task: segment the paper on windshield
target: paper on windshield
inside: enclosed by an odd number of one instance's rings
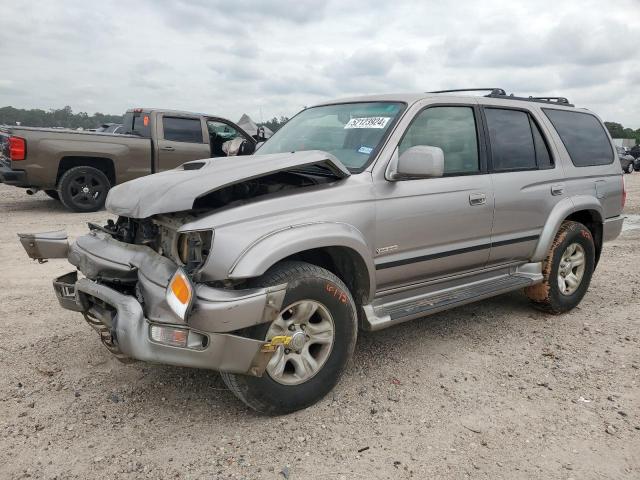
[[[391,117],[361,117],[359,118],[354,118],[350,119],[348,123],[344,125],[344,129],[372,128],[375,129],[383,129],[387,124]]]

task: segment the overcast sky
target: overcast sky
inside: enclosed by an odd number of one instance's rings
[[[137,106],[185,109],[220,115],[236,121],[244,111],[258,121],[281,115],[291,116],[304,106],[340,96],[482,86],[501,87],[521,95],[562,95],[610,120],[640,129],[640,0],[458,1],[314,1],[222,0],[38,1],[0,0],[0,106],[49,109],[70,105],[74,111],[121,113],[127,108]]]

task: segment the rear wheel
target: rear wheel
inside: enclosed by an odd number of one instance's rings
[[[58,192],[61,201],[66,208],[76,212],[93,212],[101,209],[104,205],[108,191],[110,187],[110,183],[106,175],[101,171],[96,168],[85,166],[71,168],[62,175],[59,184]]]
[[[634,166],[632,161],[628,166],[626,170],[629,174],[633,173],[634,169]]]
[[[340,279],[325,269],[303,262],[283,262],[269,270],[257,281],[256,286],[266,287],[287,283],[288,287],[280,314],[272,323],[258,325],[243,332],[246,336],[267,341],[275,336],[290,335],[291,341],[286,347],[281,345],[273,355],[262,378],[226,373],[220,375],[233,393],[252,409],[270,415],[284,414],[308,407],[323,398],[336,384],[353,352],[357,336],[357,316],[354,302],[348,289]]]
[[[554,240],[547,257],[543,262],[543,282],[525,289],[525,292],[535,306],[550,313],[559,314],[570,310],[579,304],[588,289],[595,265],[595,248],[592,235],[588,228],[581,223],[570,221],[564,221],[561,226]]]
[[[58,192],[55,190],[44,190],[44,193],[51,198],[59,201],[60,199]]]

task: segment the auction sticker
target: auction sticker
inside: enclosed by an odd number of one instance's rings
[[[345,124],[344,129],[353,129],[366,128],[383,129],[387,124],[391,117],[363,117],[359,118],[351,118],[347,124]]]

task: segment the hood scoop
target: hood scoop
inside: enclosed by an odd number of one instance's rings
[[[307,173],[337,180],[348,177],[351,173],[337,158],[327,152],[317,151],[298,152],[264,155],[214,158],[189,162],[175,169],[139,178],[119,185],[111,189],[106,200],[106,209],[114,214],[131,218],[146,218],[153,215],[184,211],[205,207],[208,202],[199,201],[213,193],[236,185],[249,184],[253,181],[267,177],[273,178],[273,174],[290,172]]]

